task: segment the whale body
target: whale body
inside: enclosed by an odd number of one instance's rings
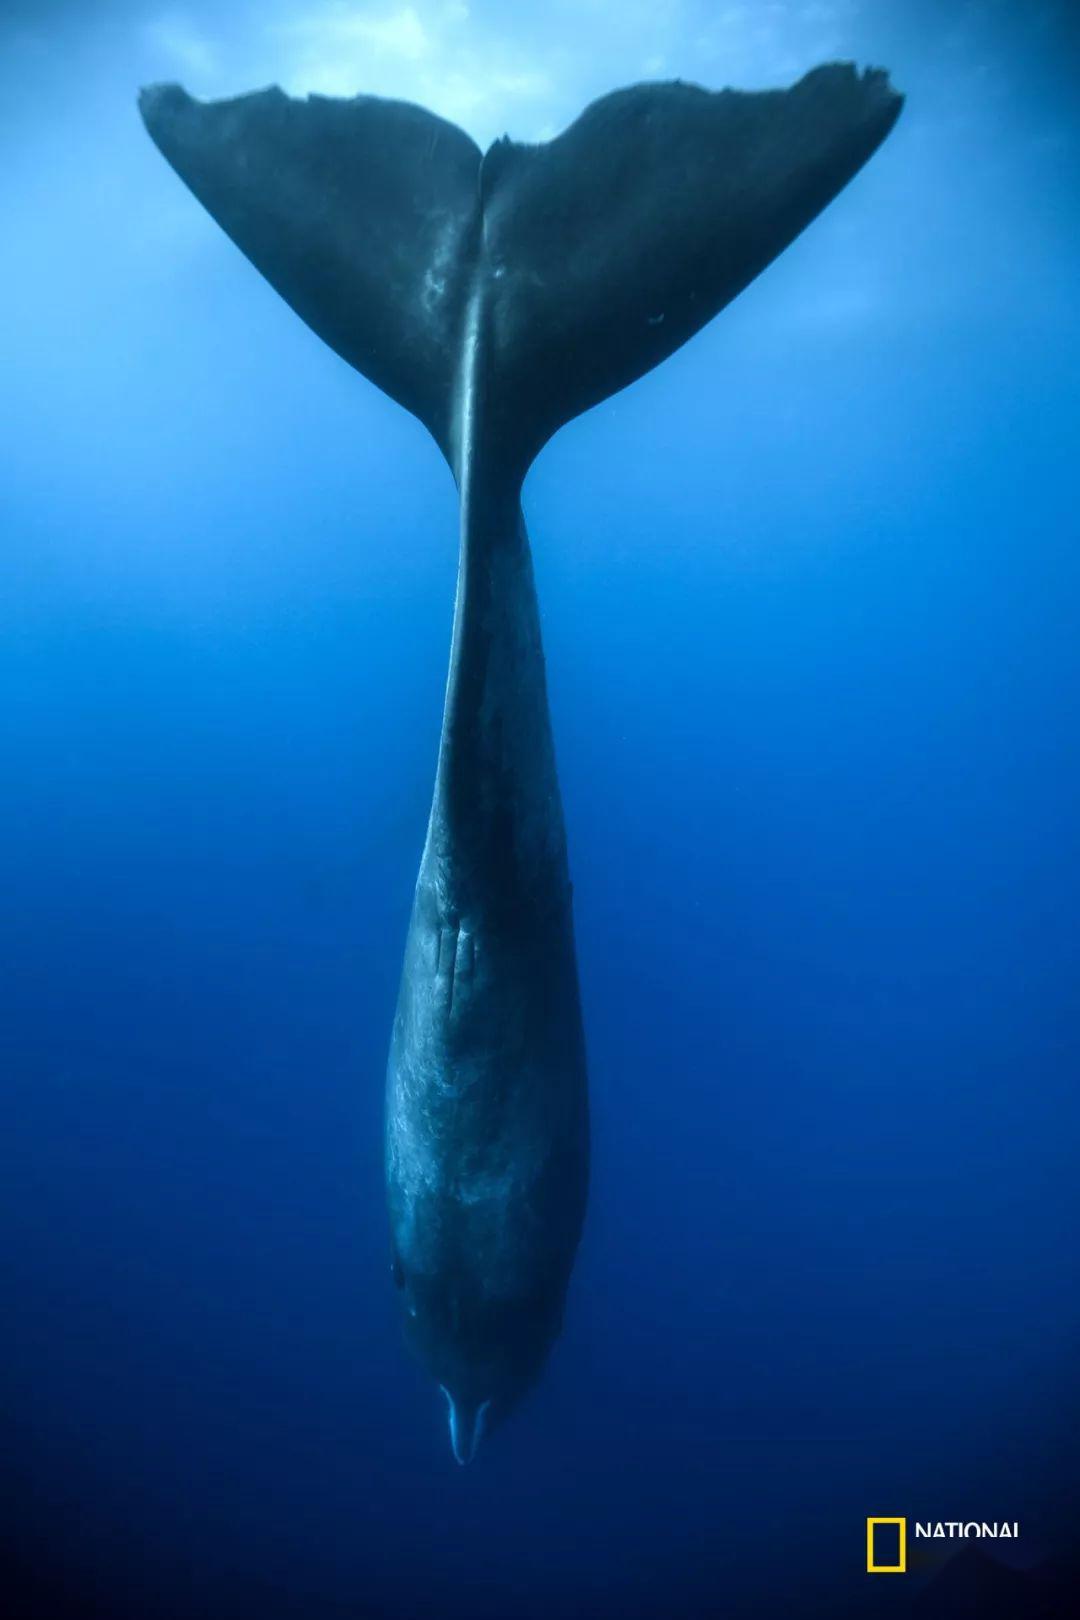
[[[636,85],[597,100],[559,137],[538,146],[499,140],[484,154],[462,130],[414,105],[372,97],[291,99],[277,89],[203,104],[172,84],[143,91],[139,105],[152,138],[192,191],[296,312],[342,357],[425,423],[448,462],[459,494],[460,556],[449,672],[433,802],[417,881],[386,1078],[386,1171],[393,1278],[401,1298],[406,1336],[447,1398],[452,1451],[462,1463],[536,1380],[557,1334],[585,1211],[588,1168],[587,1084],[566,843],[548,708],[537,603],[519,492],[531,461],[560,425],[624,386],[673,352],[748,284],[848,182],[890,131],[903,103],[882,72],[831,63],[782,92],[712,92],[681,82]]]

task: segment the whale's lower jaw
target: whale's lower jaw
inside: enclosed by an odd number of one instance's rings
[[[490,1400],[486,1400],[473,1408],[457,1401],[445,1387],[441,1385],[442,1392],[447,1399],[450,1437],[454,1458],[458,1464],[464,1466],[474,1459],[485,1429]]]

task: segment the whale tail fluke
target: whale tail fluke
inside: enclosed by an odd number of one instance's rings
[[[445,449],[456,332],[461,320],[481,153],[460,129],[415,106],[373,97],[292,99],[276,88],[221,101],[199,102],[175,84],[144,88],[138,102],[145,125],[162,153],[219,224],[303,320],[343,358],[423,421]]]
[[[602,97],[555,140],[533,146],[498,140],[485,156],[463,131],[416,106],[373,97],[292,99],[276,88],[220,102],[199,103],[174,84],[144,90],[139,105],[152,138],[193,192],[290,305],[335,351],[422,420],[455,466],[460,367],[477,293],[483,305],[485,394],[505,456],[525,467],[558,426],[640,376],[686,341],[759,273],[851,179],[892,128],[903,102],[883,73],[836,63],[814,70],[788,91],[712,92],[681,82],[642,84]]]

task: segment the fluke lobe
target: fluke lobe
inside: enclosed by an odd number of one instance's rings
[[[602,97],[556,140],[534,147],[500,139],[484,155],[463,131],[416,106],[371,97],[290,99],[278,89],[202,104],[174,85],[145,90],[140,105],[149,133],[183,180],[286,301],[336,352],[426,424],[450,465],[460,498],[460,556],[449,673],[432,810],[415,895],[389,1061],[385,1149],[393,1266],[408,1337],[447,1397],[453,1453],[462,1463],[536,1379],[557,1333],[585,1208],[588,1152],[586,1073],[564,828],[550,728],[536,598],[519,490],[531,461],[559,426],[646,372],[693,335],[789,244],[862,166],[892,127],[902,104],[883,73],[837,63],[814,70],[788,91],[714,93],[680,82],[639,85]]]

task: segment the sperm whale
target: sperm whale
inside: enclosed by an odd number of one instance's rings
[[[393,1273],[407,1337],[446,1397],[453,1454],[463,1464],[536,1381],[558,1332],[585,1212],[589,1147],[586,1065],[567,855],[529,542],[519,499],[527,468],[558,427],[651,369],[692,336],[774,259],[854,176],[890,131],[903,103],[883,72],[837,62],[814,70],[786,91],[710,91],[681,81],[630,86],[597,100],[554,140],[532,146],[499,139],[484,154],[462,130],[416,105],[373,97],[291,99],[277,87],[225,101],[198,102],[174,84],[145,89],[139,103],[150,136],[194,194],[286,301],[341,357],[424,422],[448,462],[459,497],[459,563],[448,678],[432,805],[408,931],[386,1081],[386,1175]]]

